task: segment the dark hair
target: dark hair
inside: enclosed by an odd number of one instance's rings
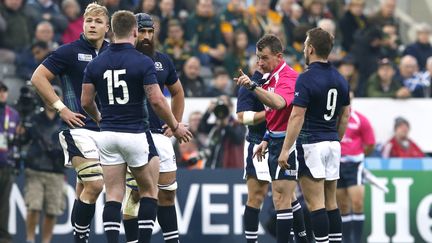
[[[125,38],[129,36],[133,29],[133,28],[137,26],[136,18],[132,12],[124,10],[119,10],[114,13],[111,20],[111,24],[113,33],[116,38]]]
[[[318,27],[317,27],[307,31],[307,37],[309,37],[307,45],[308,44],[310,44],[315,50],[317,56],[322,58],[326,58],[327,59],[333,47],[333,41],[334,37],[331,34],[324,30]]]
[[[264,48],[268,47],[270,50],[272,54],[276,54],[284,52],[283,51],[282,43],[279,38],[274,35],[270,34],[266,34],[257,42],[256,46],[258,50],[258,51],[262,51]]]
[[[31,50],[32,50],[37,47],[43,49],[49,49],[48,43],[44,41],[35,41],[31,46]]]

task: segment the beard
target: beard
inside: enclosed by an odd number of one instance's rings
[[[138,41],[136,47],[137,50],[151,58],[153,57],[155,50],[154,44],[153,41],[152,41],[145,39],[146,40]]]

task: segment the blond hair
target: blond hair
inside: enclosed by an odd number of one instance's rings
[[[108,24],[109,21],[109,16],[108,11],[106,7],[101,5],[96,2],[92,2],[94,3],[90,3],[86,8],[83,16],[85,18],[90,15],[94,16],[95,15],[104,15],[106,18]]]

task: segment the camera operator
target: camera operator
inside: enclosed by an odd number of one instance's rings
[[[8,231],[9,213],[9,198],[12,186],[15,179],[15,162],[13,159],[13,145],[17,134],[18,126],[20,119],[17,111],[6,104],[8,96],[8,87],[0,80],[0,243],[8,243],[13,242]]]
[[[201,133],[209,134],[206,152],[206,157],[205,168],[243,168],[243,148],[246,130],[245,127],[232,117],[233,105],[231,99],[225,95],[221,95],[216,101],[212,101],[206,112],[204,114],[200,122],[198,130]],[[216,116],[216,121],[214,124],[210,124],[208,120],[212,113]]]
[[[43,111],[30,117],[26,126],[22,141],[24,143],[28,143],[28,149],[27,154],[23,159],[25,163],[25,201],[27,208],[27,218],[26,222],[27,238],[27,242],[35,242],[35,231],[38,224],[42,208],[44,211],[44,216],[42,228],[42,242],[51,242],[53,229],[55,225],[57,216],[63,214],[65,205],[63,193],[64,179],[63,153],[59,141],[58,132],[61,125],[61,119],[56,110],[45,104]],[[59,97],[61,92],[59,88],[54,88]]]

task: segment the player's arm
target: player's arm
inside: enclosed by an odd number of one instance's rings
[[[174,84],[170,85],[167,86],[168,89],[171,95],[171,110],[174,116],[178,122],[181,122],[183,117],[185,103],[184,98],[184,93],[182,85],[179,79]]]
[[[294,105],[289,119],[286,134],[281,152],[278,161],[279,164],[282,168],[287,169],[289,168],[288,165],[287,161],[290,153],[290,148],[292,147],[300,132],[304,122],[305,112],[306,114],[306,109],[307,108]]]
[[[101,116],[96,104],[95,99],[96,93],[94,84],[90,83],[83,83],[82,87],[81,102],[82,107],[84,110],[98,125],[101,119]]]
[[[337,120],[337,128],[339,139],[339,141],[341,141],[345,133],[350,115],[350,107],[349,105],[347,106],[343,106],[341,109],[340,114]]]
[[[69,126],[73,128],[76,126],[84,126],[82,119],[85,119],[85,116],[79,113],[75,113],[65,106],[61,100],[56,94],[50,82],[55,78],[55,75],[50,71],[42,64],[37,67],[31,78],[31,83],[35,88],[37,92],[45,103],[51,106],[56,109],[60,116]]]
[[[286,107],[286,103],[285,99],[281,96],[273,92],[270,92],[260,87],[251,88],[257,83],[255,83],[246,75],[241,71],[243,70],[239,70],[240,72],[240,77],[238,78],[234,78],[234,81],[236,81],[238,86],[239,85],[243,86],[250,90],[253,90],[259,100],[265,105],[273,109],[279,110],[285,107]]]
[[[153,109],[160,118],[166,122],[168,126],[173,132],[175,137],[181,142],[188,142],[192,138],[192,134],[188,131],[184,125],[177,121],[175,117],[171,111],[169,106],[158,85],[159,84],[145,84],[144,89],[149,102]]]
[[[261,123],[265,121],[265,111],[256,112],[252,111],[245,111],[236,113],[237,114],[237,118],[239,122],[245,125],[256,125]]]

